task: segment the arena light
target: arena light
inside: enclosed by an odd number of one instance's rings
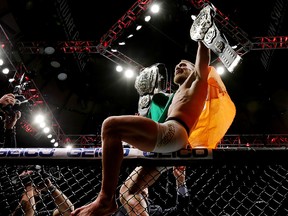
[[[58,61],[54,60],[55,61],[51,61],[50,64],[52,67],[56,68],[60,68],[61,65]]]
[[[59,81],[60,80],[63,81],[67,79],[68,75],[66,73],[62,72],[63,73],[59,73],[57,77]]]
[[[4,68],[2,71],[3,74],[7,75],[9,73],[9,69],[8,68]]]
[[[39,124],[40,128],[44,128],[46,125],[46,123],[44,121]]]
[[[148,16],[145,16],[144,20],[146,21],[144,22],[149,22],[151,20],[151,16],[149,14]]]
[[[153,4],[150,9],[152,13],[158,13],[160,10],[160,8],[158,4]]]
[[[46,47],[44,50],[45,53],[49,55],[53,54],[55,51],[56,50],[52,47]]]
[[[44,115],[40,114],[39,114],[35,116],[34,121],[34,122],[39,124],[43,122],[44,122],[45,118]]]
[[[133,37],[133,34],[131,34],[126,37],[129,38]]]
[[[130,69],[127,69],[125,72],[125,77],[128,78],[132,78],[134,75],[134,71]]]
[[[216,69],[217,73],[220,75],[224,74],[225,70],[225,67],[223,66],[217,66]]]
[[[136,30],[137,31],[139,31],[142,27],[142,25],[137,25]]]
[[[50,132],[50,128],[49,127],[45,127],[43,130],[43,132],[47,134],[48,133]]]
[[[117,65],[116,68],[117,73],[118,72],[122,72],[123,71],[123,67],[121,65]]]

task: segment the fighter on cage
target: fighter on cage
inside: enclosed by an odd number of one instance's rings
[[[127,143],[136,148],[142,151],[163,153],[174,152],[187,147],[188,144],[191,148],[203,147],[208,148],[215,148],[230,126],[235,116],[236,109],[226,90],[225,86],[220,77],[216,72],[214,67],[210,66],[210,49],[214,50],[214,46],[206,46],[205,42],[201,39],[197,39],[198,45],[197,54],[195,64],[187,60],[182,60],[176,65],[174,75],[174,82],[179,86],[178,90],[165,101],[159,94],[154,94],[154,88],[150,88],[149,77],[153,79],[153,70],[150,70],[151,74],[147,74],[142,77],[147,77],[147,83],[143,79],[138,87],[142,90],[146,86],[153,98],[148,97],[142,102],[146,102],[145,113],[151,112],[151,119],[146,116],[114,116],[110,117],[103,122],[102,129],[102,139],[103,157],[102,161],[103,173],[102,186],[97,198],[89,204],[75,210],[72,215],[86,216],[99,215],[103,216],[110,215],[116,211],[118,207],[115,201],[115,197],[121,165],[123,158],[123,149],[122,142]],[[121,203],[125,208],[129,215],[149,215],[146,206],[145,201],[141,198],[144,191],[156,181],[161,174],[162,167],[141,166],[134,169],[121,187]],[[205,21],[201,19],[201,25],[206,26]],[[193,30],[190,37],[194,40],[194,32]],[[155,113],[157,115],[156,120],[152,120]],[[160,107],[160,113],[156,111]],[[146,95],[140,94],[141,97]]]

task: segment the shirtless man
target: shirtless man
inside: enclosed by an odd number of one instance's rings
[[[189,135],[194,128],[203,109],[207,93],[208,85],[207,80],[209,73],[210,51],[202,42],[198,42],[198,47],[195,65],[188,61],[183,60],[175,67],[174,82],[180,86],[175,94],[168,111],[168,119],[163,123],[158,123],[148,118],[139,116],[115,116],[107,118],[103,123],[102,128],[102,139],[103,157],[102,161],[103,171],[102,186],[100,191],[96,200],[89,204],[81,207],[72,212],[71,216],[103,216],[110,215],[117,210],[117,206],[115,197],[121,165],[123,158],[123,152],[122,141],[127,143],[143,151],[163,153],[176,151],[186,147]],[[160,175],[156,168],[143,168],[139,167],[137,172],[130,174],[134,181],[128,181],[126,185],[129,189],[126,196],[132,196],[137,198],[144,189],[154,183],[157,177]],[[143,215],[148,215],[147,211],[140,214]]]

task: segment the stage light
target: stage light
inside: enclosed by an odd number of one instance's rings
[[[133,34],[131,34],[126,37],[129,38],[133,37]]]
[[[159,5],[157,4],[153,4],[150,9],[152,13],[158,13],[160,9]]]
[[[117,52],[117,49],[111,49],[112,52]]]
[[[46,136],[48,137],[46,138],[50,138],[48,139],[52,138],[52,134],[50,134]]]
[[[117,73],[118,72],[122,72],[123,71],[123,67],[121,65],[117,65],[116,68]]]
[[[53,143],[57,140],[54,139],[51,139],[50,142]]]
[[[124,45],[127,43],[123,42],[119,42],[118,44],[123,46]]]
[[[216,69],[217,73],[220,75],[224,74],[225,70],[225,67],[223,66],[217,66]]]
[[[50,132],[50,128],[49,127],[45,127],[43,130],[43,132],[47,134],[48,133]]]
[[[46,123],[44,122],[42,122],[39,124],[40,128],[44,128],[46,125]]]
[[[137,32],[138,31],[142,28],[142,25],[138,25],[136,28]]]
[[[127,78],[131,78],[135,75],[134,74],[133,70],[129,69],[128,68],[125,72],[125,77]]]
[[[149,22],[151,20],[151,16],[149,14],[148,16],[145,16],[144,20],[146,21],[144,22]]]
[[[49,55],[53,54],[55,51],[56,50],[52,47],[46,47],[44,50],[45,53]]]
[[[59,146],[58,142],[55,142],[54,145],[54,147],[58,147]]]
[[[34,121],[35,123],[39,123],[39,124],[43,122],[44,122],[45,118],[42,114],[39,114],[34,117]]]
[[[50,64],[51,66],[55,68],[59,68],[61,65],[59,62],[54,60],[55,61],[51,61]]]
[[[0,59],[0,65],[1,67],[4,63],[3,59]]]
[[[3,74],[7,75],[9,73],[9,69],[8,68],[4,68],[2,71]]]
[[[68,76],[67,75],[66,73],[62,73],[58,74],[57,78],[62,81],[66,80]]]

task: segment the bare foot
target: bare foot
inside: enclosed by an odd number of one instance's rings
[[[98,197],[95,201],[85,206],[83,206],[77,209],[71,213],[71,216],[109,216],[114,213],[117,209],[118,207],[114,199],[111,201],[109,201],[101,199]]]

